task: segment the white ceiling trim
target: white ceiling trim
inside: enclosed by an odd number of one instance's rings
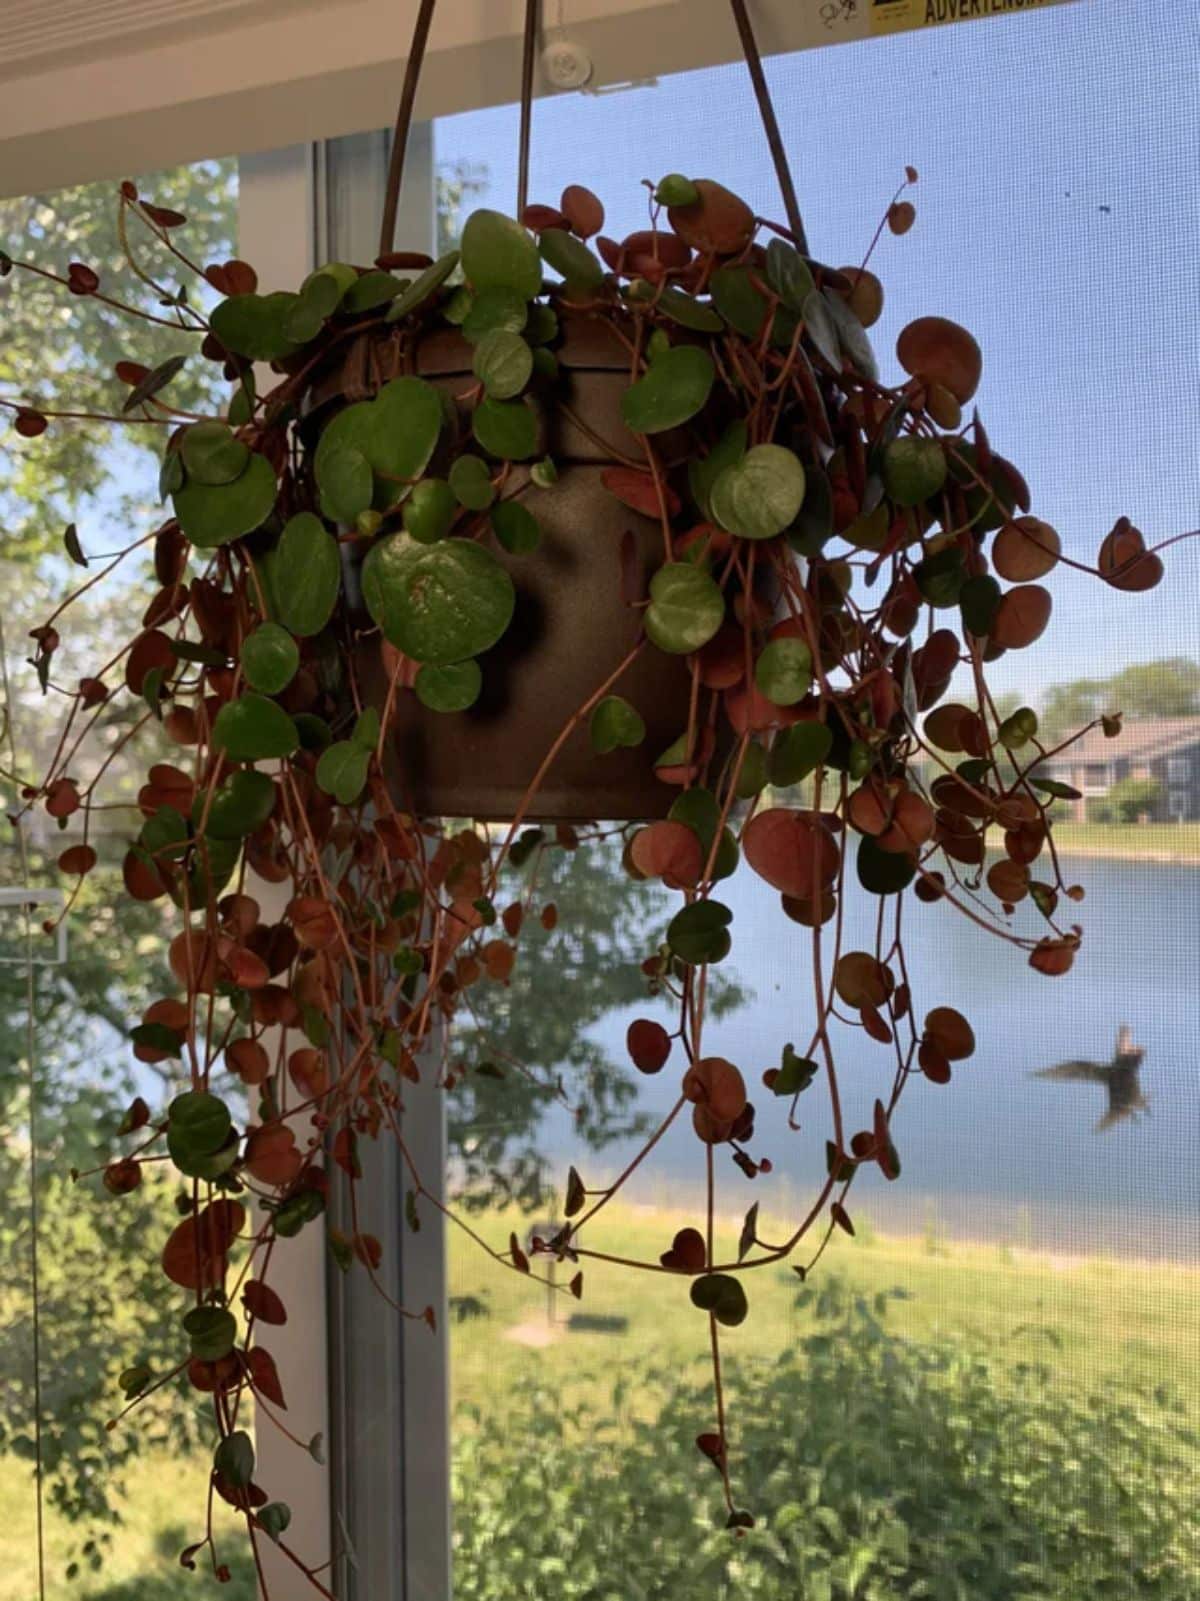
[[[392,120],[418,0],[54,0],[0,0],[4,16],[0,60],[0,196],[38,192],[65,184],[144,173],[178,162],[267,149],[384,126]],[[727,0],[542,0],[544,35],[562,33],[588,48],[596,86],[731,60],[740,52]],[[443,0],[436,10],[416,116],[443,114],[516,98],[524,0]],[[831,25],[819,0],[750,0],[763,54],[867,37],[879,29],[877,4],[862,0]],[[902,26],[921,26],[925,0],[878,0]],[[973,9],[1022,10],[1063,0],[969,0]],[[937,0],[954,11],[962,0]]]

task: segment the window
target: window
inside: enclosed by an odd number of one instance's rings
[[[1167,782],[1172,785],[1182,785],[1187,783],[1192,776],[1193,766],[1191,759],[1186,756],[1172,756],[1167,759]]]
[[[717,1485],[693,1441],[712,1422],[701,1345],[686,1294],[649,1277],[586,1261],[583,1302],[482,1270],[467,1241],[448,1239],[455,1594],[483,1601],[519,1596],[902,1596],[928,1588],[1010,1601],[1026,1586],[1058,1601],[1087,1592],[1183,1601],[1200,1584],[1200,1551],[1186,1525],[1200,1465],[1190,1434],[1200,1413],[1188,1326],[1197,1309],[1196,1186],[1174,1168],[1200,1110],[1186,1044],[1200,950],[1200,833],[1164,823],[1152,797],[1132,794],[1060,826],[1088,934],[1077,971],[1049,991],[968,929],[949,946],[935,908],[920,907],[915,983],[925,995],[966,998],[982,1044],[946,1088],[915,1096],[904,1112],[901,1181],[857,1196],[855,1240],[839,1239],[805,1287],[786,1272],[750,1288],[755,1304],[734,1356],[740,1488],[760,1527],[732,1546],[719,1529]],[[1152,306],[1125,325],[1126,289],[1150,260],[1171,260],[1190,173],[1179,152],[1196,97],[1178,75],[1182,27],[1143,28],[1125,5],[1104,1],[775,60],[768,66],[814,249],[858,260],[905,160],[919,168],[917,228],[879,257],[888,300],[874,343],[885,364],[908,317],[933,309],[967,323],[985,348],[984,414],[993,441],[1028,468],[1036,512],[1059,528],[1067,553],[1087,561],[1116,506],[1163,533],[1194,526],[1194,464],[1165,464],[1156,430],[1159,382],[1190,418],[1197,405],[1173,363],[1155,360],[1192,311],[1184,272],[1169,267]],[[606,1115],[582,1135],[550,1096],[540,1120],[507,1121],[485,1082],[449,1117],[450,1187],[473,1189],[488,1239],[542,1232],[560,1214],[568,1166],[603,1188],[640,1147],[629,1125],[662,1118],[679,1078],[672,1063],[654,1079],[631,1073],[623,1037],[633,1016],[664,1016],[624,981],[659,932],[655,894],[624,879],[614,858],[558,860],[540,890],[577,934],[568,983],[515,973],[526,1000],[547,985],[530,1034],[516,1040],[497,1006],[497,1041],[546,1078],[562,1071],[571,1101],[603,1085]],[[729,66],[595,99],[535,105],[530,199],[555,204],[565,182],[587,183],[609,207],[605,232],[619,239],[645,216],[636,180],[670,170],[714,172],[769,216],[780,210],[742,68]],[[1041,712],[1048,746],[1127,697],[1122,672],[1162,658],[1194,660],[1200,589],[1190,564],[1178,564],[1176,595],[1149,633],[1102,591],[1060,571],[1053,580],[1058,616],[1044,646],[995,663],[998,685]],[[711,1041],[755,1079],[803,1022],[802,961],[747,891]],[[701,1186],[691,1130],[672,1128],[628,1195],[619,1230],[598,1217],[586,1244],[654,1259],[695,1216]],[[516,111],[503,107],[437,122],[434,136],[444,213],[513,205]],[[776,1172],[749,1184],[731,1167],[722,1184],[723,1225],[731,1242],[753,1200],[774,1220],[792,1216],[822,1167],[818,1139],[756,1141]],[[842,109],[864,94],[889,112],[868,134],[848,128]],[[1173,713],[1166,686],[1127,714],[1127,727]],[[1103,442],[1131,431],[1136,444],[1117,471]],[[1091,762],[1083,783],[1108,795],[1110,763]],[[542,1195],[524,1194],[535,1158],[549,1181]],[[1143,1486],[1142,1512],[1117,1512],[1131,1484]],[[874,1046],[857,1052],[868,1097]],[[1085,489],[1067,461],[1095,461]],[[621,957],[593,953],[603,931]]]
[[[54,862],[63,846],[44,812],[31,819],[26,861],[7,830],[0,858],[0,1212],[0,1488],[6,1510],[0,1541],[4,1593],[23,1597],[37,1594],[36,1441],[30,1161],[35,1160],[39,1208],[41,1451],[45,1472],[46,1594],[53,1598],[137,1592],[149,1598],[173,1594],[177,1557],[202,1514],[209,1459],[190,1450],[201,1437],[189,1395],[174,1386],[132,1426],[104,1431],[119,1406],[118,1373],[144,1361],[160,1372],[176,1341],[177,1298],[154,1266],[161,1247],[162,1181],[157,1206],[139,1192],[113,1203],[92,1171],[135,1092],[158,1102],[168,1085],[161,1069],[135,1062],[125,1035],[150,1000],[169,991],[162,909],[117,898],[133,769],[118,759],[108,775],[111,833],[92,836],[102,866],[88,878],[58,941],[37,938],[33,973],[34,1059],[30,1061],[20,892],[26,883],[63,893]],[[143,428],[103,435],[54,424],[34,450],[10,448],[7,421],[0,456],[0,508],[5,530],[0,590],[7,681],[3,811],[15,810],[10,774],[43,769],[60,725],[56,701],[43,699],[28,663],[29,632],[85,577],[64,551],[63,527],[72,518],[93,572],[134,520],[147,524],[157,503],[158,437],[148,449]],[[36,398],[49,408],[82,399],[101,410],[117,390],[112,367],[125,357],[160,361],[195,344],[166,327],[143,328],[136,352],[128,350],[127,324],[97,302],[64,304],[62,291],[16,271],[0,282],[0,394]],[[94,267],[108,291],[170,321],[157,296],[127,267],[117,234],[116,185],[99,183],[0,202],[0,243],[11,255],[64,269],[74,259]],[[204,261],[231,256],[236,232],[237,164],[223,160],[141,177],[141,193],[189,214],[189,246]],[[132,583],[91,606],[54,662],[54,679],[94,672],[104,663],[120,612],[144,604],[145,585]],[[203,406],[205,380],[184,369],[171,396],[182,407]],[[232,1596],[252,1595],[252,1577],[238,1545]],[[172,264],[150,253],[157,275],[174,284]],[[30,1149],[31,1067],[39,1138]],[[87,344],[67,336],[67,327],[88,330]],[[131,1282],[137,1284],[138,1317],[128,1304]],[[72,1166],[91,1175],[72,1185]]]

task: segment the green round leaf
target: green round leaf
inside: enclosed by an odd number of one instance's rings
[[[523,329],[524,336],[531,345],[543,345],[553,340],[559,332],[559,320],[553,308],[542,302],[535,302],[529,305],[527,319]]]
[[[464,277],[477,292],[497,284],[511,289],[527,300],[534,298],[541,290],[542,272],[537,248],[528,232],[517,222],[493,210],[478,209],[467,219],[461,238],[461,255]]]
[[[482,674],[477,660],[468,660],[439,666],[426,663],[420,668],[415,679],[414,688],[418,698],[429,709],[445,713],[459,712],[468,709],[477,699],[482,687]]]
[[[322,297],[319,291],[308,298],[302,295],[290,309],[284,321],[284,333],[298,345],[305,345],[317,337],[325,323],[325,315],[321,309]]]
[[[538,246],[542,257],[564,279],[568,286],[594,290],[604,282],[604,268],[600,261],[584,243],[563,228],[550,228],[541,233]]]
[[[729,954],[732,944],[728,929],[733,916],[729,908],[714,900],[697,900],[677,913],[668,926],[667,939],[671,949],[680,960],[691,965],[720,962]]]
[[[687,654],[699,649],[715,635],[724,620],[725,604],[721,591],[710,575],[700,567],[684,562],[666,564],[655,573],[650,584],[650,604],[645,615],[646,634],[657,647],[672,654]]]
[[[794,525],[787,533],[788,542],[798,554],[811,557],[819,555],[833,532],[833,497],[831,483],[826,473],[821,468],[811,468],[806,471],[806,491],[802,508]]]
[[[488,395],[497,400],[512,399],[524,389],[533,371],[533,353],[529,345],[519,334],[503,330],[495,330],[483,336],[474,351],[473,368],[475,375],[483,384]]]
[[[441,392],[423,379],[405,376],[385,384],[373,401],[359,402],[345,408],[326,426],[316,449],[314,467],[320,483],[326,461],[334,452],[350,446],[366,457],[376,478],[372,503],[376,510],[384,511],[408,494],[408,485],[423,473],[437,444],[444,418]]]
[[[620,400],[623,422],[635,433],[652,434],[681,425],[702,410],[708,399],[715,376],[715,368],[709,352],[698,347],[685,345],[667,349],[655,359],[644,376],[627,389]]]
[[[528,554],[537,548],[541,538],[541,529],[536,517],[518,500],[509,500],[493,505],[490,518],[492,529],[502,547],[511,554],[518,555]]]
[[[469,454],[458,457],[449,469],[449,484],[459,503],[470,511],[482,511],[490,506],[495,496],[495,489],[488,466],[481,458]]]
[[[168,1141],[172,1158],[183,1171],[189,1171],[180,1159],[187,1161],[212,1155],[224,1145],[232,1129],[232,1119],[228,1108],[221,1098],[205,1091],[191,1091],[180,1095],[172,1101],[168,1110]]]
[[[363,595],[369,612],[391,642],[416,661],[444,665],[475,657],[496,643],[510,623],[516,599],[512,579],[492,554],[473,542],[454,538],[431,545],[421,545],[400,534],[383,539],[370,550],[362,570]]]
[[[680,794],[672,805],[668,815],[670,820],[684,823],[695,832],[706,855],[710,848],[720,821],[720,807],[714,794],[706,788],[698,786],[687,790]]]
[[[536,414],[524,400],[499,400],[488,397],[475,407],[472,425],[475,439],[484,450],[500,459],[523,460],[535,454],[538,446],[538,426]]]
[[[735,1327],[744,1322],[748,1314],[748,1303],[741,1281],[729,1274],[707,1274],[693,1280],[690,1293],[691,1300],[697,1308],[711,1313],[718,1322],[726,1326]]]
[[[182,1319],[183,1327],[189,1337],[192,1356],[200,1360],[218,1361],[232,1352],[237,1336],[237,1324],[233,1314],[226,1309],[214,1306],[205,1305],[192,1308]]]
[[[693,330],[707,332],[722,332],[724,327],[723,320],[716,310],[674,286],[667,286],[659,291],[655,286],[647,285],[650,294],[645,298],[655,298],[658,310],[678,324]]]
[[[458,503],[447,481],[439,478],[426,478],[417,483],[403,508],[403,526],[410,536],[421,543],[430,544],[445,537],[449,533],[458,510]]]
[[[223,545],[256,529],[274,508],[277,489],[275,471],[264,456],[252,452],[241,476],[229,483],[211,486],[191,479],[173,493],[174,509],[182,532],[197,547],[207,549]]]
[[[901,506],[915,506],[942,490],[947,474],[947,465],[944,451],[938,440],[915,435],[904,435],[891,441],[884,451],[883,474],[886,492],[894,503]]]
[[[643,718],[629,701],[619,696],[607,696],[598,702],[591,715],[589,726],[589,736],[593,749],[600,754],[607,754],[619,748],[634,748],[645,739],[646,728]]]
[[[964,626],[972,634],[978,638],[989,636],[1002,595],[1001,586],[991,574],[979,574],[969,579],[963,584],[959,597],[959,603]]]
[[[277,1542],[290,1524],[292,1513],[287,1503],[275,1501],[267,1503],[258,1509],[254,1515],[256,1523],[269,1538]]]
[[[251,687],[268,695],[278,694],[291,682],[299,665],[299,649],[294,638],[284,628],[273,622],[265,622],[244,640],[241,650],[241,663],[245,677]]]
[[[767,763],[770,782],[777,787],[786,788],[797,783],[824,763],[832,748],[833,736],[828,726],[822,723],[805,721],[795,724],[778,734],[771,749]]]
[[[800,638],[784,637],[769,642],[764,648],[755,666],[755,682],[761,693],[773,704],[780,706],[790,706],[798,702],[807,694],[812,682],[812,657],[808,645]]]
[[[303,281],[300,291],[301,299],[319,311],[323,318],[331,315],[348,289],[357,281],[358,275],[353,265],[341,262],[330,262],[315,270]]]
[[[374,491],[374,478],[370,463],[362,451],[350,445],[330,450],[320,457],[314,470],[320,495],[322,513],[332,521],[344,525],[353,524],[361,513],[371,507]]]
[[[244,1489],[252,1482],[255,1463],[255,1454],[249,1435],[242,1429],[228,1435],[219,1442],[214,1453],[214,1469],[231,1488]]]
[[[232,483],[241,476],[248,464],[250,451],[247,446],[235,437],[227,424],[217,421],[201,421],[188,426],[181,436],[179,449],[188,478],[199,484],[214,486]]]
[[[274,361],[294,353],[299,347],[286,331],[287,318],[301,298],[293,292],[280,291],[268,295],[248,294],[229,297],[216,306],[209,319],[212,332],[226,350],[254,361]]]
[[[727,468],[740,462],[746,454],[748,432],[746,423],[739,419],[728,426],[707,457],[692,457],[688,464],[689,487],[703,518],[712,520],[711,495],[716,481]]]
[[[755,338],[761,333],[768,311],[768,301],[754,283],[751,269],[744,266],[725,266],[712,273],[710,287],[713,303],[727,323],[746,338]]]
[[[774,444],[763,444],[751,448],[740,462],[726,468],[716,480],[711,493],[712,512],[717,522],[731,533],[750,539],[765,539],[777,535],[792,524],[799,512],[804,499],[806,483],[804,467],[794,453],[785,447]]]
[[[289,756],[298,748],[299,737],[293,720],[277,703],[256,693],[248,693],[223,706],[215,719],[212,738],[214,747],[225,752],[231,760],[251,762]]]
[[[252,833],[266,822],[274,810],[276,799],[275,785],[269,775],[252,769],[240,769],[232,773],[213,799],[209,810],[205,832],[211,839],[236,840]],[[203,813],[204,795],[198,795],[193,807],[193,822],[197,827]]]
[[[899,892],[906,888],[915,876],[916,870],[915,862],[909,855],[884,851],[872,836],[864,835],[859,842],[856,863],[860,883],[868,892],[881,896]]]
[[[966,579],[962,552],[957,545],[951,545],[922,560],[913,568],[913,577],[923,598],[934,608],[947,608],[957,603],[964,587]]]
[[[319,757],[316,772],[317,783],[324,792],[334,796],[342,805],[351,805],[358,799],[366,783],[371,751],[352,740],[342,740],[328,746]]]
[[[395,299],[406,287],[405,283],[383,270],[372,270],[358,277],[346,290],[342,299],[341,309],[344,313],[355,314],[372,310]]]
[[[341,581],[341,561],[337,543],[314,514],[305,512],[292,517],[285,526],[278,543],[266,561],[268,582],[274,598],[279,622],[293,635],[306,638],[317,633],[326,625],[336,603]]]
[[[449,277],[459,262],[459,250],[451,250],[428,267],[392,302],[385,319],[390,322],[397,320],[422,306]]]
[[[684,175],[673,173],[662,178],[657,185],[654,198],[659,205],[680,207],[694,205],[700,200],[700,192],[695,183]]]
[[[490,333],[500,331],[520,333],[526,328],[530,310],[529,302],[511,289],[503,286],[493,286],[475,295],[462,322],[463,335],[471,343],[477,343]]]
[[[802,314],[807,297],[814,291],[815,284],[811,271],[803,257],[783,239],[773,238],[766,247],[766,276],[770,286],[790,310]]]
[[[749,799],[759,794],[768,782],[767,754],[761,745],[751,741],[746,748],[739,773],[735,791],[737,799]]]

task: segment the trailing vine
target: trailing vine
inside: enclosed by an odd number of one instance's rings
[[[118,1426],[176,1379],[210,1399],[214,1492],[244,1513],[251,1541],[276,1540],[319,1594],[330,1591],[287,1545],[288,1508],[259,1483],[248,1421],[290,1432],[272,1346],[287,1338],[288,1309],[269,1281],[277,1243],[323,1222],[332,1186],[345,1186],[351,1228],[328,1236],[338,1267],[377,1279],[382,1244],[352,1221],[373,1144],[395,1139],[404,1164],[409,1224],[439,1208],[503,1270],[540,1276],[546,1258],[571,1265],[557,1292],[581,1297],[591,1268],[615,1261],[663,1276],[664,1304],[688,1297],[712,1354],[713,1414],[696,1443],[716,1471],[730,1529],[753,1525],[735,1489],[735,1433],[722,1392],[722,1338],[749,1315],[752,1270],[790,1260],[802,1278],[850,1218],[850,1189],[866,1165],[899,1178],[893,1115],[914,1077],[942,1086],[976,1043],[955,996],[911,993],[902,938],[907,894],[942,907],[947,941],[965,916],[1049,977],[1070,969],[1082,938],[1048,814],[1067,787],[1043,775],[1048,751],[1030,707],[1001,716],[987,686],[988,663],[1038,640],[1052,616],[1046,578],[1066,557],[1016,467],[995,450],[975,409],[983,356],[968,330],[935,315],[909,322],[896,346],[904,381],[882,383],[866,330],[879,318],[884,290],[869,264],[878,240],[912,225],[911,168],[862,264],[831,269],[715,181],[670,175],[647,187],[647,225],[619,242],[604,236],[601,202],[579,186],[515,219],[476,210],[457,249],[437,259],[389,251],[369,268],[330,262],[292,292],[263,293],[248,262],[192,262],[181,215],[122,185],[118,205],[130,267],[160,293],[161,316],[123,305],[81,261],[62,271],[3,256],[0,271],[53,279],[68,294],[195,333],[196,357],[116,367],[121,390],[103,414],[44,410],[31,395],[0,399],[20,440],[81,422],[159,432],[163,518],[85,580],[75,599],[138,553],[152,556],[155,583],[137,634],[75,684],[55,674],[68,599],[32,635],[41,688],[67,711],[51,768],[22,791],[69,835],[58,866],[78,886],[96,864],[95,815],[107,769],[135,737],[154,741],[123,870],[129,897],[174,906],[173,993],[156,999],[130,1033],[139,1060],[176,1063],[181,1091],[160,1109],[134,1099],[102,1176],[110,1192],[133,1192],[151,1164],[169,1164],[183,1188],[163,1227],[161,1270],[179,1288],[179,1363],[168,1373],[130,1364]],[[598,776],[615,753],[638,751],[663,787],[661,816],[622,826],[625,870],[678,894],[677,910],[643,954],[646,994],[672,1002],[674,1027],[643,1016],[627,1032],[633,1068],[677,1077],[675,1104],[635,1158],[615,1177],[569,1174],[560,1231],[527,1250],[453,1209],[404,1128],[410,1086],[434,1082],[448,1097],[481,1066],[456,1052],[454,1026],[477,985],[506,985],[530,923],[554,931],[559,911],[538,897],[539,862],[612,833],[612,824],[547,821],[538,794],[560,752],[583,741]],[[563,360],[579,330],[618,352],[625,371],[619,440],[570,415],[607,459],[602,479],[631,532],[591,552],[590,583],[622,598],[630,630],[564,723],[545,727],[522,801],[502,823],[439,823],[419,814],[420,775],[400,737],[416,716],[439,743],[461,739],[515,613],[514,562],[536,564],[560,466],[545,449],[548,421],[564,414]],[[809,958],[793,999],[803,1030],[770,1066],[713,1055],[704,1042],[709,969],[728,958],[737,933],[721,882],[747,870],[777,891],[782,927],[800,927]],[[680,1118],[691,1119],[707,1195],[703,1215],[647,1260],[590,1250],[582,1236]],[[827,1178],[779,1237],[764,1238],[752,1203],[734,1254],[716,1248],[717,1199],[759,1180],[754,1125],[767,1116],[802,1141],[825,1137]],[[652,749],[628,678],[650,652],[687,677],[679,725],[668,748]],[[879,1049],[871,1124],[854,1128],[843,1112],[833,1023],[860,1029]],[[1162,578],[1161,558],[1122,517],[1088,569],[1117,591],[1145,591]],[[213,362],[229,387],[223,415],[181,414],[169,398],[184,359]],[[845,949],[844,908],[857,895],[878,907],[871,949]],[[460,338],[472,371],[423,376],[428,339]],[[143,703],[140,719],[90,759],[121,696]],[[226,1573],[212,1535],[211,1520],[182,1560]],[[202,278],[221,298],[209,315],[174,279]],[[381,1285],[380,1314],[434,1323],[434,1309],[391,1304]],[[633,530],[659,542],[647,585]],[[1035,935],[1013,925],[1026,900],[1045,923]],[[960,669],[973,686],[968,702],[945,699]],[[73,525],[66,553],[89,564]]]

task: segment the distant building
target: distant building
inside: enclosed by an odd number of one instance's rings
[[[1148,811],[1148,821],[1200,821],[1200,716],[1127,721],[1120,736],[1109,739],[1099,726],[1037,769],[1038,774],[1065,782],[1081,792],[1082,800],[1062,803],[1073,821],[1085,820],[1087,800],[1104,798],[1114,785],[1128,778],[1157,780],[1160,794]]]

